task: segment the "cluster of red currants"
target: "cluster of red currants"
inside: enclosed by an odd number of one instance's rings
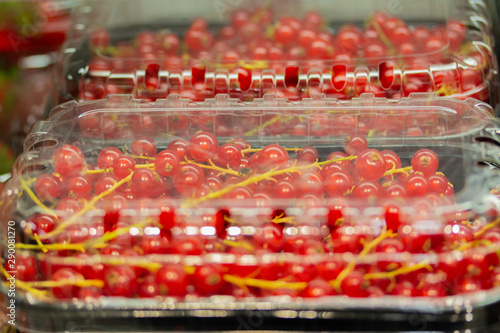
[[[305,298],[338,295],[354,297],[375,297],[387,295],[438,297],[488,289],[500,285],[500,270],[496,245],[500,240],[500,224],[496,214],[487,215],[481,220],[471,212],[459,211],[435,217],[435,206],[453,206],[453,187],[442,173],[438,172],[439,160],[433,150],[421,149],[413,155],[410,166],[402,167],[400,158],[394,151],[369,149],[366,138],[354,135],[346,139],[344,150],[331,152],[324,161],[315,147],[287,148],[275,143],[254,149],[244,139],[234,138],[221,145],[212,133],[200,131],[187,140],[173,139],[165,150],[159,151],[154,140],[140,137],[131,143],[130,151],[122,151],[114,147],[103,148],[98,154],[85,156],[77,146],[66,144],[56,149],[53,156],[51,172],[23,181],[23,196],[41,211],[20,222],[24,240],[18,243],[20,254],[16,259],[17,277],[27,292],[65,299],[73,298],[92,299],[104,296],[139,297],[203,297],[217,295],[228,295],[240,298],[286,295]],[[304,211],[325,208],[327,212],[309,216],[292,214],[275,199],[287,199],[287,208],[297,201]],[[357,202],[364,206],[385,207],[367,220],[348,210]],[[240,207],[252,208],[252,216],[237,213],[234,209]],[[410,202],[414,210],[407,212],[400,208]],[[103,214],[86,214],[96,207]],[[191,213],[192,208],[203,210],[201,215]]]
[[[99,99],[109,94],[124,93],[134,93],[149,99],[159,98],[162,91],[179,94],[194,100],[201,100],[219,93],[228,93],[234,97],[249,99],[258,97],[267,92],[274,92],[280,96],[295,99],[317,93],[322,93],[342,99],[349,99],[364,93],[372,93],[380,97],[400,98],[414,92],[437,92],[442,95],[459,95],[487,99],[482,66],[488,64],[485,53],[473,47],[466,47],[468,41],[467,28],[462,22],[451,19],[446,24],[433,27],[422,25],[410,26],[401,19],[379,11],[368,19],[366,27],[362,28],[350,23],[334,30],[328,27],[322,16],[315,12],[306,13],[302,20],[291,16],[284,16],[274,21],[270,10],[258,9],[252,13],[245,10],[238,10],[233,13],[230,25],[222,27],[216,37],[210,29],[208,22],[201,18],[194,19],[182,38],[165,30],[159,32],[143,31],[133,41],[122,41],[111,45],[109,31],[96,30],[91,37],[91,46],[97,51],[89,66],[90,74],[79,96],[85,100]],[[124,84],[123,80],[116,84],[93,74],[100,71],[129,72],[138,68],[146,69],[145,91],[133,85]],[[476,59],[478,66],[461,68],[457,71],[444,69],[429,71],[430,66],[455,62],[465,56]],[[311,82],[306,86],[301,86],[298,73],[307,74],[311,71],[332,74],[331,82]],[[272,80],[268,82],[254,82],[255,76],[269,70],[284,75],[283,87]],[[157,77],[160,69],[174,73],[190,70],[192,76],[171,77],[162,81]],[[219,68],[223,69],[213,81],[207,81],[206,71],[215,71]],[[238,75],[237,81],[229,83],[229,78],[221,76],[225,70]],[[378,78],[373,78],[366,69],[379,71]],[[395,70],[401,68],[404,78]]]

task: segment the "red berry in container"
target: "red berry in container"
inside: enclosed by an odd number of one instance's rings
[[[54,273],[51,278],[54,281],[68,281],[73,283],[77,281],[84,280],[84,277],[80,274],[69,268],[61,268]],[[72,284],[64,284],[64,285],[52,288],[52,291],[55,296],[60,299],[70,299],[77,296],[80,288]]]
[[[113,164],[113,173],[118,179],[122,179],[125,178],[135,171],[135,167],[136,163],[135,163],[134,159],[129,156],[121,156],[117,158]]]
[[[342,196],[352,189],[353,185],[353,181],[351,176],[347,172],[341,171],[334,171],[327,174],[325,178],[325,189],[329,196],[333,197],[338,196]]]
[[[386,170],[387,166],[386,161],[381,152],[373,149],[367,149],[360,153],[355,163],[355,170],[359,176],[366,180],[376,180],[381,178],[384,174]]]
[[[66,188],[69,194],[69,196],[73,196],[80,199],[86,198],[91,194],[92,190],[92,185],[88,178],[84,176],[77,176],[68,179],[67,181]]]
[[[178,192],[188,197],[192,195],[198,187],[200,187],[204,179],[204,174],[200,167],[194,164],[184,164],[179,167],[177,171],[173,176],[173,185]]]
[[[423,149],[416,152],[413,156],[411,162],[411,166],[415,172],[421,172],[424,176],[428,177],[434,174],[437,170],[439,165],[439,161],[436,153],[427,149]]]
[[[52,162],[54,166],[55,172],[63,176],[67,177],[79,175],[86,166],[85,159],[83,153],[79,148],[68,144],[66,144],[56,150],[53,156]]]
[[[187,289],[189,285],[189,277],[181,265],[169,264],[163,266],[156,272],[155,279],[157,286],[159,295],[172,296],[184,296],[188,293]]]
[[[241,150],[241,146],[237,144],[224,144],[218,148],[217,154],[217,158],[220,164],[224,166],[234,167],[240,163],[242,157]]]
[[[165,177],[173,175],[177,170],[179,166],[179,156],[172,151],[168,150],[164,150],[157,154],[155,161],[155,169],[158,174]]]
[[[316,279],[314,280],[309,282],[306,288],[301,292],[300,296],[306,298],[314,298],[327,296],[336,294],[335,293],[335,292],[328,282],[324,280],[320,279]]]
[[[115,160],[123,154],[120,150],[114,147],[106,147],[99,152],[97,159],[97,164],[100,169],[108,168],[112,167]]]
[[[404,186],[409,196],[416,196],[421,197],[425,195],[428,191],[428,184],[427,180],[425,176],[421,174],[415,173],[416,174],[412,174],[406,178],[404,182]]]
[[[192,283],[195,288],[196,292],[202,295],[206,296],[210,296],[215,294],[225,286],[226,282],[223,277],[224,273],[224,269],[222,265],[218,264],[203,264],[203,265],[196,267],[195,271],[192,277]]]
[[[215,158],[218,148],[218,142],[214,135],[208,132],[202,132],[197,133],[191,137],[188,143],[187,148],[190,155],[195,161],[200,162],[206,162],[210,159]]]
[[[138,138],[133,141],[131,145],[131,150],[132,154],[137,156],[144,157],[153,157],[156,155],[157,151],[157,147],[155,142],[151,138],[143,137],[142,138]]]
[[[104,275],[104,284],[103,293],[109,296],[132,297],[134,296],[137,290],[137,278],[135,273],[133,269],[128,266],[123,265],[121,266],[114,266],[107,269]]]
[[[63,186],[59,178],[53,175],[49,174],[42,174],[38,176],[34,184],[34,188],[35,192],[40,199],[46,201],[50,201],[58,198],[62,195],[63,191]]]

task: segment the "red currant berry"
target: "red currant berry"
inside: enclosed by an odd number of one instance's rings
[[[85,160],[83,153],[79,148],[68,144],[66,144],[56,150],[53,156],[52,162],[54,166],[55,172],[62,176],[69,177],[79,175],[86,165]]]
[[[99,152],[97,159],[97,164],[100,169],[108,168],[112,167],[115,160],[122,155],[122,152],[118,149],[114,147],[106,147]]]
[[[182,266],[173,264],[169,264],[161,267],[156,273],[156,283],[158,287],[158,292],[160,295],[173,296],[184,296],[188,293],[187,289],[189,285],[189,278]]]
[[[422,172],[424,176],[428,177],[434,174],[437,170],[439,165],[439,161],[437,155],[432,151],[427,149],[423,149],[416,152],[413,156],[411,162],[412,169],[416,172]]]
[[[345,142],[344,149],[347,154],[352,155],[356,155],[367,149],[368,149],[368,144],[367,140],[364,136],[360,136],[357,135],[353,136],[346,137]]]
[[[53,281],[57,281],[66,280],[70,282],[74,282],[85,279],[82,275],[69,268],[61,268],[54,273],[51,278]],[[71,284],[66,284],[61,286],[55,287],[52,288],[52,291],[55,296],[60,299],[69,299],[77,296],[80,289],[76,286]]]
[[[307,286],[301,293],[301,297],[308,298],[314,298],[327,296],[332,295],[336,294],[335,293],[333,289],[327,281],[320,279],[316,279],[314,280],[309,282]]]
[[[211,133],[202,131],[197,133],[190,138],[187,148],[191,156],[195,161],[200,162],[206,162],[210,159],[212,159],[216,156],[218,148],[218,142],[215,136]]]
[[[94,188],[94,193],[97,195],[101,194],[101,193],[110,189],[115,185],[115,183],[119,181],[119,179],[113,175],[107,174],[105,174],[96,181]]]
[[[44,201],[50,201],[60,197],[63,191],[63,186],[59,178],[50,174],[43,174],[38,176],[34,184],[34,188],[35,192],[40,199]]]
[[[226,282],[223,278],[224,272],[223,266],[218,264],[206,264],[196,267],[196,268],[192,278],[192,282],[194,286],[196,291],[200,294],[205,296],[209,296],[217,294],[217,292],[223,288]]]
[[[92,185],[88,178],[84,176],[77,176],[68,179],[66,187],[68,192],[70,196],[73,196],[80,199],[83,198],[87,198],[90,194],[92,191]]]
[[[327,174],[325,178],[325,184],[326,192],[332,197],[338,196],[342,196],[352,189],[353,185],[353,181],[351,177],[347,172],[341,171],[334,171]]]
[[[416,196],[420,197],[425,195],[427,193],[428,189],[428,183],[426,177],[421,174],[416,173],[418,174],[412,174],[405,179],[404,184],[404,185],[409,196]]]
[[[177,171],[173,177],[173,184],[176,190],[180,193],[184,195],[189,197],[194,193],[196,189],[200,187],[204,180],[204,174],[200,167],[194,164],[184,164],[179,167]]]
[[[341,287],[342,293],[350,297],[368,297],[368,291],[366,290],[368,286],[368,281],[364,279],[364,277],[362,273],[358,271],[353,271],[344,278],[341,283]]]
[[[387,164],[383,156],[378,150],[368,149],[360,153],[355,163],[355,169],[358,175],[364,179],[369,180],[377,180],[381,178],[384,174],[386,170]]]
[[[113,164],[113,172],[115,176],[119,179],[121,179],[125,178],[134,172],[136,163],[135,163],[134,159],[129,156],[121,156],[117,158]]]
[[[106,295],[113,296],[130,297],[134,296],[137,290],[137,277],[134,271],[131,267],[123,265],[124,266],[114,266],[107,269],[105,273],[104,280],[105,284],[103,290]]]
[[[141,137],[134,140],[131,145],[131,151],[133,155],[144,157],[153,157],[156,155],[157,151],[157,147],[155,141],[150,138],[145,137]]]
[[[242,157],[240,145],[234,144],[225,144],[220,146],[217,152],[217,158],[219,162],[224,166],[234,167],[240,163]]]

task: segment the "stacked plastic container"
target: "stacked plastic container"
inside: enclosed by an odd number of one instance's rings
[[[24,152],[14,165],[13,176],[0,196],[0,206],[4,285],[2,291],[7,315],[10,299],[15,299],[18,327],[25,332],[210,330],[215,331],[343,331],[348,330],[409,331],[413,330],[494,332],[498,325],[500,273],[499,165],[498,120],[494,118],[496,59],[493,53],[486,6],[480,1],[372,1],[368,2],[276,1],[251,4],[224,1],[169,4],[165,9],[153,1],[122,1],[115,3],[81,5],[71,39],[62,53],[59,78],[60,100],[72,100],[54,108],[46,121],[36,123],[25,141]],[[15,296],[8,294],[14,276]]]

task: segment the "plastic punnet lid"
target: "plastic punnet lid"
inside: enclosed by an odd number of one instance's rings
[[[70,40],[66,45],[61,70],[61,91],[63,99],[94,100],[110,94],[125,93],[152,100],[176,93],[194,100],[208,99],[221,92],[247,101],[271,92],[290,99],[299,99],[321,93],[342,99],[350,99],[368,91],[380,97],[399,98],[415,92],[435,92],[442,96],[473,97],[496,105],[496,95],[492,86],[496,79],[497,65],[491,41],[488,11],[483,1],[396,1],[399,5],[395,6],[393,1],[287,1],[237,2],[230,5],[216,1],[204,3],[185,1],[173,7],[160,6],[157,0],[130,1],[110,5],[92,2],[82,7]]]
[[[13,177],[0,195],[1,237],[11,228],[15,229],[16,262],[9,262],[8,243],[3,243],[4,263],[0,269],[5,277],[17,269],[18,295],[29,295],[32,304],[98,299],[106,310],[139,305],[124,298],[155,297],[157,307],[166,300],[176,306],[205,301],[212,296],[225,306],[238,300],[244,308],[264,299],[280,306],[309,307],[309,298],[321,298],[321,308],[333,307],[335,297],[348,296],[343,304],[349,308],[405,308],[422,311],[432,307],[455,310],[466,299],[471,302],[493,302],[498,282],[499,201],[494,188],[499,182],[498,172],[491,168],[498,164],[497,121],[491,118],[488,105],[476,100],[436,99],[426,94],[393,102],[366,96],[345,103],[318,96],[295,103],[270,97],[245,104],[223,96],[197,104],[174,97],[149,103],[126,96],[111,96],[105,100],[82,103],[68,102],[53,111],[50,118],[34,127],[13,170]],[[96,135],[87,125],[91,123],[116,130]],[[381,296],[388,302],[357,302],[356,297]],[[170,122],[181,119],[186,122],[182,127]],[[244,124],[250,123],[256,128],[252,133]],[[290,296],[284,304],[282,295]]]

